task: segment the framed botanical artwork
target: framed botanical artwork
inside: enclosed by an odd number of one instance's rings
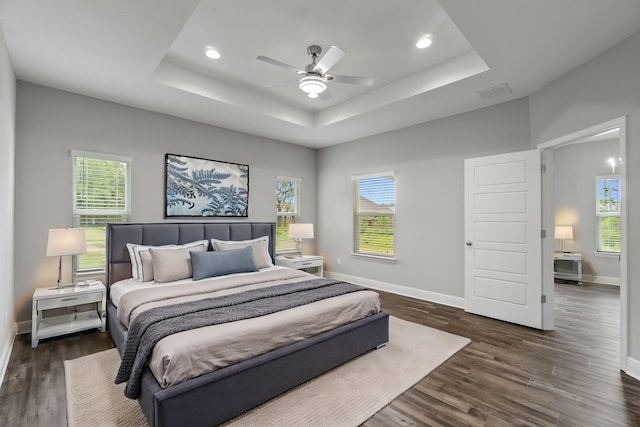
[[[172,154],[165,154],[165,217],[248,217],[249,173],[249,166],[245,165]]]

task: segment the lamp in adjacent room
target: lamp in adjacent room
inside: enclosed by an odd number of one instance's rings
[[[313,224],[309,223],[302,223],[298,224],[294,223],[289,225],[288,232],[288,238],[296,239],[297,243],[297,249],[300,253],[303,257],[302,239],[310,239],[314,238]]]
[[[562,240],[562,252],[565,253],[569,252],[565,250],[565,240],[573,240],[574,236],[573,234],[573,230],[572,226],[568,225],[569,226],[555,226],[555,239]]]
[[[59,290],[62,286],[61,284],[62,266],[62,257],[72,255],[74,262],[74,266],[76,256],[87,252],[85,230],[80,228],[72,229],[49,229],[46,256],[59,256],[58,267],[58,271],[57,286]],[[74,276],[71,286],[75,286],[75,271]]]

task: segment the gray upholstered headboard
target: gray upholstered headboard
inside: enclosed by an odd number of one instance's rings
[[[204,239],[235,240],[247,240],[269,235],[269,252],[273,260],[275,260],[275,238],[276,224],[261,222],[236,222],[232,223],[212,222],[201,223],[197,222],[187,223],[148,223],[126,224],[108,224],[106,230],[107,258],[107,287],[118,281],[132,277],[130,259],[126,244],[130,243],[148,245],[182,244]]]

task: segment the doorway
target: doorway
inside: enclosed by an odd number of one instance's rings
[[[549,330],[554,329],[554,297],[555,293],[554,266],[554,254],[557,249],[555,245],[554,234],[554,226],[566,224],[556,224],[556,206],[554,198],[554,185],[557,174],[554,170],[554,150],[571,145],[596,141],[603,138],[618,138],[618,156],[615,173],[620,179],[620,247],[619,264],[620,306],[620,369],[625,371],[627,367],[628,332],[628,292],[627,249],[626,178],[626,120],[624,116],[541,144],[537,147],[542,151],[542,160],[546,169],[542,179],[542,197],[543,201],[542,224],[550,238],[544,239],[542,253],[543,263],[543,293],[549,302],[543,305],[543,328]],[[575,166],[579,167],[578,161]],[[594,182],[594,191],[596,187]]]

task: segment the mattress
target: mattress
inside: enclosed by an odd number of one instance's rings
[[[172,335],[163,339],[156,344],[149,362],[150,370],[161,387],[165,388],[308,338],[376,313],[380,311],[378,294],[372,291],[361,291],[330,298],[257,318],[249,319],[201,328]],[[165,284],[145,283],[129,280],[118,282],[112,285],[110,297],[118,309],[118,318],[126,327],[138,315],[148,309],[162,305],[196,300],[205,297],[226,295],[247,290],[318,278],[302,271],[279,267],[272,267],[258,272],[237,274],[202,280],[197,282],[190,279]]]

